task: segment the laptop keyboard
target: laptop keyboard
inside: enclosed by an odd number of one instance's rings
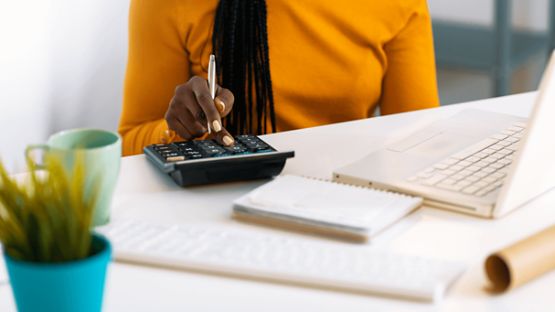
[[[468,195],[472,195],[482,197],[500,188],[503,184],[504,179],[506,175],[507,168],[511,163],[515,152],[525,129],[526,124],[522,122],[517,122],[503,131],[450,156],[445,159],[409,178],[408,181],[424,185],[431,186],[446,190],[458,192]]]

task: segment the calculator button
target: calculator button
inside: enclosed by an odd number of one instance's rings
[[[171,152],[167,153],[163,153],[162,156],[164,156],[166,158],[171,157],[175,157],[182,156],[182,154],[175,152]]]
[[[225,148],[226,151],[234,154],[238,154],[247,152],[247,150],[244,146],[237,144],[236,145],[228,147]]]
[[[171,147],[166,145],[162,146],[157,146],[156,145],[155,150],[160,152],[161,151],[171,150]]]
[[[185,156],[173,156],[171,157],[166,157],[166,161],[171,162],[180,161],[185,160]]]

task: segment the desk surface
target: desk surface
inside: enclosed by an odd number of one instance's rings
[[[493,296],[484,290],[487,283],[482,267],[484,259],[490,252],[555,223],[555,192],[551,192],[500,220],[487,220],[425,207],[412,214],[378,237],[370,245],[360,245],[360,248],[370,248],[463,261],[468,264],[468,270],[451,289],[443,301],[436,305],[315,289],[245,280],[126,264],[114,263],[110,266],[105,299],[105,311],[242,311],[248,310],[281,311],[371,311],[376,309],[389,311],[420,310],[469,311],[544,310],[555,305],[555,273],[549,274],[507,294]],[[536,93],[518,95],[449,106],[434,109],[269,135],[263,138],[278,149],[294,149],[297,157],[288,161],[284,173],[329,178],[333,169],[358,159],[388,142],[398,139],[435,120],[449,116],[465,108],[477,108],[522,116],[528,115]],[[259,181],[182,189],[173,184],[170,178],[160,173],[141,155],[123,158],[120,178],[113,204],[112,217],[168,223],[201,223],[240,228],[250,231],[262,231],[276,235],[292,236],[303,239],[324,241],[329,244],[346,244],[339,242],[241,223],[230,218],[232,200],[263,183]],[[9,286],[0,284],[0,311],[15,311]],[[5,274],[3,264],[0,268],[0,276]]]

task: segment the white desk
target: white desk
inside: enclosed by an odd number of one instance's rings
[[[429,208],[422,208],[375,239],[371,245],[360,245],[360,248],[374,248],[447,259],[455,259],[468,262],[468,270],[457,282],[441,303],[435,305],[323,290],[221,277],[217,276],[115,263],[109,269],[105,302],[105,311],[345,311],[410,311],[433,310],[458,311],[533,311],[555,308],[555,272],[507,294],[494,296],[483,290],[487,283],[482,267],[485,256],[494,250],[555,223],[555,191],[500,220],[487,220]],[[278,149],[295,149],[296,157],[288,161],[284,172],[289,173],[329,178],[333,168],[349,163],[390,141],[399,138],[432,121],[449,116],[462,109],[472,107],[527,116],[535,93],[519,95],[396,115],[270,135],[263,138]],[[173,184],[169,177],[161,174],[141,155],[123,159],[120,179],[113,205],[112,217],[175,223],[206,223],[296,237],[300,239],[321,240],[331,244],[346,244],[314,237],[240,223],[230,219],[231,201],[263,182],[238,183],[182,189]],[[15,311],[9,286],[0,286],[0,311]]]

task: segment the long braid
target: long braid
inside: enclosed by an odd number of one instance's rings
[[[267,133],[267,122],[269,117],[272,132],[276,132],[276,122],[270,69],[267,27],[267,13],[265,0],[220,0],[216,12],[212,40],[213,48],[218,64],[218,77],[221,85],[231,90],[235,96],[234,110],[227,117],[225,121],[226,129],[233,134],[250,133],[260,134]]]

